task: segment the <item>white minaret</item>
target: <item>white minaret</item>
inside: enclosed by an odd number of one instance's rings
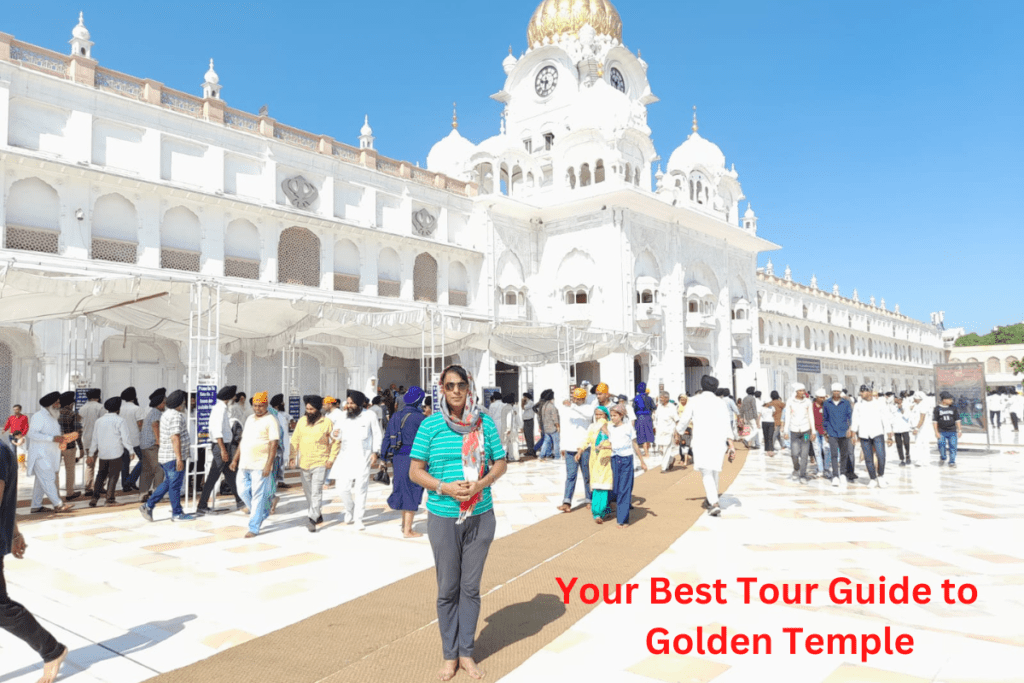
[[[214,69],[214,62],[211,57],[208,71],[205,73],[205,79],[202,85],[203,91],[203,97],[206,99],[220,99],[220,92],[222,87],[219,83],[219,77]]]
[[[72,31],[72,38],[69,42],[71,46],[71,54],[75,56],[79,56],[91,59],[91,48],[94,44],[90,39],[90,33],[84,25],[83,17],[83,13],[80,11],[79,21]]]
[[[368,115],[364,115],[364,123],[361,128],[359,137],[360,149],[373,150],[374,148],[373,144],[375,139],[371,128],[368,123]]]
[[[743,218],[743,225],[744,229],[749,230],[751,233],[756,235],[757,223],[757,218],[748,201],[748,207]]]

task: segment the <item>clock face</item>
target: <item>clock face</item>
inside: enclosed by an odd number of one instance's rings
[[[554,66],[548,65],[541,69],[537,75],[535,82],[535,89],[537,94],[542,97],[546,97],[550,95],[556,87],[558,78],[558,71]]]
[[[625,94],[626,86],[624,78],[618,69],[613,67],[610,71],[610,81],[612,86]]]

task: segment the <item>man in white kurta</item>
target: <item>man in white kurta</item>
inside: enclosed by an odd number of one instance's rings
[[[340,429],[342,422],[346,419],[346,412],[339,407],[339,400],[331,396],[325,396],[323,406],[323,414],[333,424],[331,438],[336,441],[340,438]],[[333,467],[327,473],[324,488],[326,489],[333,488],[336,484],[333,473]]]
[[[355,524],[358,530],[364,530],[363,518],[368,490],[370,471],[376,464],[380,446],[383,437],[379,422],[371,411],[363,409],[367,399],[361,392],[349,390],[345,406],[345,417],[338,422],[332,436],[340,442],[340,451],[329,475],[336,481],[345,510],[345,521],[349,524]]]
[[[57,406],[60,396],[60,392],[53,392],[40,399],[40,409],[30,419],[27,437],[27,471],[30,476],[34,476],[33,492],[31,502],[31,513],[45,511],[42,505],[44,492],[56,511],[65,511],[72,506],[64,504],[55,483],[59,465],[61,461],[62,430],[57,419],[59,412]]]
[[[675,443],[676,427],[679,416],[676,406],[670,403],[668,392],[661,391],[659,395],[659,403],[654,412],[655,449],[662,459],[661,472],[666,472],[670,470],[675,458]]]
[[[710,375],[704,375],[701,380],[702,391],[688,401],[686,406],[676,425],[676,432],[683,435],[687,426],[693,422],[691,447],[695,468],[701,473],[707,499],[710,516],[718,516],[722,513],[719,506],[718,481],[723,459],[727,455],[732,460],[735,450],[730,439],[731,433],[730,413],[721,398],[717,396],[718,380]]]

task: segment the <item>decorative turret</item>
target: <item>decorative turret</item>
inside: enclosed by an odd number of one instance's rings
[[[514,56],[512,52],[512,48],[513,47],[509,46],[509,53],[507,57],[503,60],[502,65],[504,71],[506,75],[510,74],[515,67],[518,61]]]
[[[756,235],[757,225],[757,218],[748,201],[748,207],[743,218],[743,225],[744,229],[749,230],[751,233]]]
[[[769,258],[766,265],[765,269],[765,273],[770,276],[774,276],[774,267],[772,262],[770,258]]]
[[[832,291],[833,295],[838,296],[840,295],[839,285],[836,282],[833,286]]]
[[[220,99],[220,92],[222,87],[219,83],[219,77],[214,69],[214,60],[210,58],[209,68],[205,75],[204,83],[202,84],[203,92],[203,97],[207,99]]]
[[[784,272],[784,279],[787,281],[792,281],[792,274],[789,265],[787,265]]]
[[[368,115],[364,115],[364,123],[360,130],[359,142],[360,144],[360,149],[374,150],[373,144],[375,139],[373,135],[373,131],[368,122]]]
[[[71,46],[71,54],[75,56],[85,57],[91,59],[91,47],[95,44],[90,39],[90,34],[88,30],[84,25],[83,17],[84,13],[80,11],[79,21],[72,31],[72,38],[69,42]]]
[[[815,290],[819,289],[818,288],[818,284],[816,276],[813,273],[811,279],[810,283],[810,287]]]

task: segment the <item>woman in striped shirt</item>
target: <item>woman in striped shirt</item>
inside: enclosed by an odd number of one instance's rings
[[[473,679],[484,678],[473,657],[475,635],[480,609],[480,584],[484,565],[496,529],[490,487],[506,470],[505,455],[495,423],[478,404],[472,377],[461,366],[449,366],[440,377],[440,398],[436,412],[421,423],[410,453],[410,479],[428,491],[428,535],[434,556],[438,586],[437,611],[445,661],[438,677],[443,681],[451,680],[460,667]]]

